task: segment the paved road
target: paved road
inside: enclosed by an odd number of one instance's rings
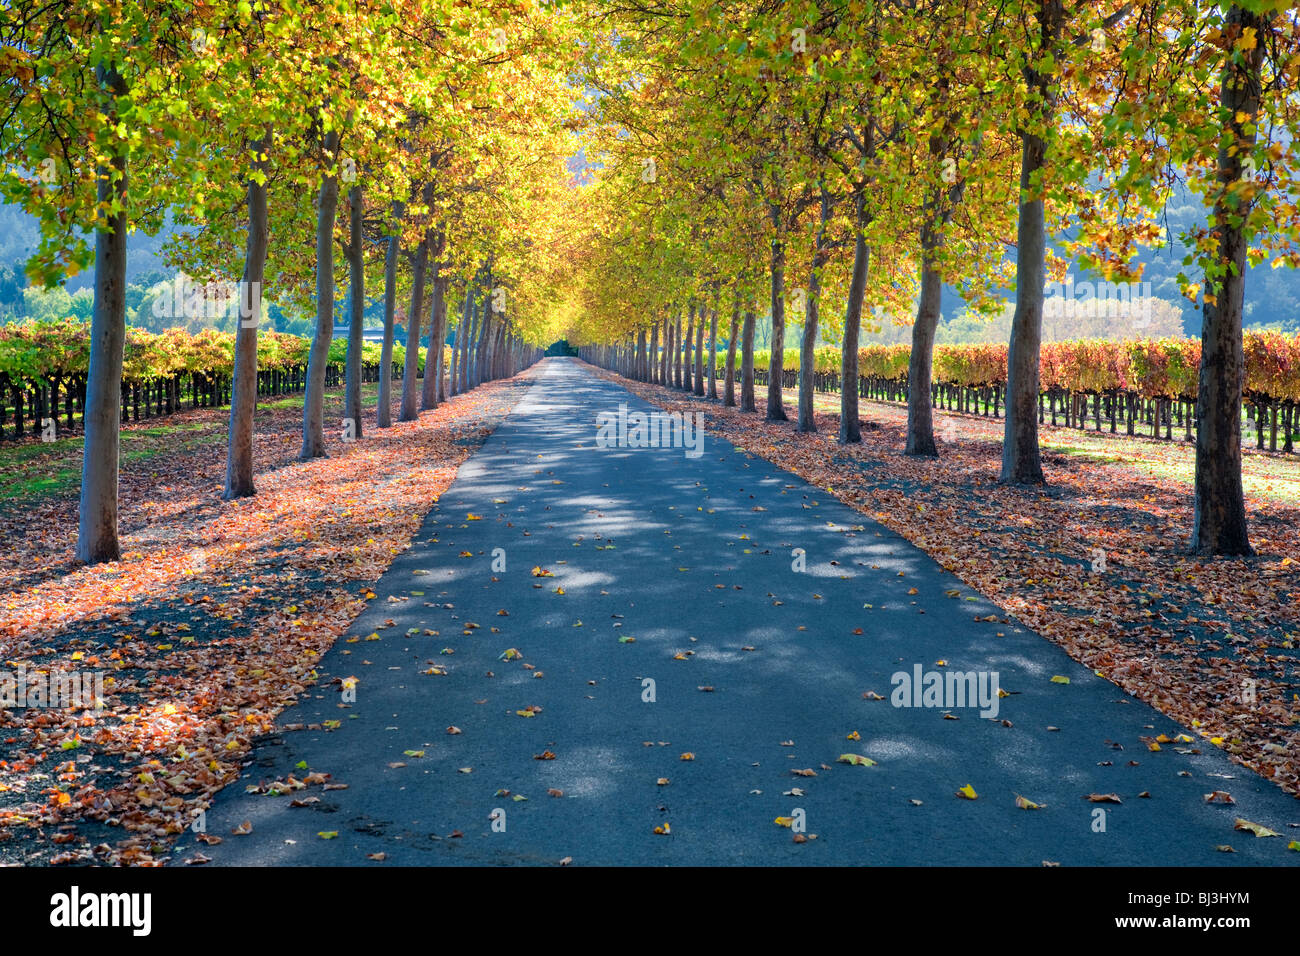
[[[178,862],[201,849],[218,864],[556,864],[873,864],[1282,864],[1300,861],[1285,843],[1300,836],[1300,804],[1200,741],[1149,750],[1143,738],[1187,732],[1004,616],[906,541],[800,480],[709,435],[695,459],[683,448],[597,448],[597,415],[653,409],[570,359],[549,359],[514,412],[465,465],[408,550],[375,587],[370,607],[322,662],[322,685],[282,719],[309,728],[266,739],[240,782],[225,789],[207,815],[208,830],[224,841],[202,848],[188,834],[173,857]],[[966,705],[893,707],[894,674],[998,672],[997,716]],[[313,770],[348,788],[270,795],[245,789]],[[1238,816],[1280,831],[1280,840],[1233,830]],[[344,704],[335,678],[357,677],[356,702]],[[1205,793],[1230,791],[1235,806],[1205,804]],[[865,755],[874,767],[837,762],[841,754]],[[1118,795],[1119,803],[1089,803],[1093,793]],[[816,839],[794,842],[798,822]],[[1019,809],[1017,793],[1044,807]],[[245,819],[252,833],[229,835]],[[978,799],[955,796],[967,784]]]

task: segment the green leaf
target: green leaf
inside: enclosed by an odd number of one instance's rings
[[[856,754],[842,754],[838,757],[837,762],[845,763],[857,766],[876,766],[877,762],[867,757]]]

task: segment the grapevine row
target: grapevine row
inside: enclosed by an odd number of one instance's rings
[[[50,436],[55,430],[75,430],[78,416],[84,416],[85,388],[89,362],[89,322],[69,320],[0,327],[0,439],[20,438],[30,431]],[[121,392],[121,415],[124,422],[173,413],[182,409],[228,405],[234,360],[234,334],[207,329],[195,333],[173,328],[158,334],[132,328],[127,331]],[[303,390],[311,339],[265,330],[258,335],[258,395],[271,397],[295,393]],[[333,387],[342,383],[347,344],[342,338],[331,342],[325,385]],[[382,352],[381,345],[365,342],[362,353],[363,382],[378,381]],[[406,351],[395,341],[392,352],[393,378],[401,380]]]

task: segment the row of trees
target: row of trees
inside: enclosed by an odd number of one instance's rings
[[[1089,274],[1119,284],[1141,279],[1131,264],[1139,247],[1165,241],[1158,213],[1173,188],[1186,185],[1204,203],[1205,221],[1179,237],[1192,252],[1180,283],[1203,310],[1203,334],[1196,402],[1197,452],[1192,550],[1207,554],[1250,554],[1241,481],[1242,326],[1243,272],[1247,260],[1294,267],[1300,226],[1293,151],[1300,114],[1300,19],[1286,0],[1246,0],[1220,5],[1187,0],[997,0],[718,2],[662,0],[610,9],[602,19],[616,38],[593,54],[588,83],[600,93],[587,152],[597,166],[587,230],[574,244],[581,319],[570,339],[656,355],[712,348],[721,314],[727,341],[748,343],[760,316],[771,322],[766,418],[786,420],[781,391],[784,330],[791,319],[802,324],[797,430],[813,431],[811,355],[823,325],[841,343],[842,381],[857,381],[858,333],[887,314],[912,314],[907,454],[936,455],[929,385],[943,286],[950,283],[976,308],[997,310],[999,287],[1014,288],[1001,481],[1015,486],[1043,483],[1038,436],[1041,346],[1047,283],[1063,281],[1070,265],[1050,252],[1056,236]],[[843,389],[839,439],[860,441],[856,389]]]
[[[468,5],[451,0],[252,0],[213,5],[154,0],[89,6],[70,0],[17,0],[0,11],[0,152],[3,194],[40,220],[42,242],[26,269],[35,283],[50,286],[87,267],[95,269],[77,558],[89,562],[117,559],[119,409],[126,327],[126,240],[134,229],[154,234],[169,215],[182,227],[169,243],[169,261],[200,281],[239,282],[225,498],[254,495],[253,452],[259,325],[265,299],[311,308],[315,318],[307,365],[301,459],[325,455],[323,393],[335,316],[336,272],[345,271],[349,288],[345,410],[360,436],[362,327],[367,287],[383,289],[385,335],[376,425],[390,425],[393,330],[404,319],[408,345],[399,416],[404,421],[520,360],[553,336],[546,281],[554,270],[525,267],[558,254],[554,233],[568,199],[575,103],[569,76],[576,53],[573,18],[557,8],[504,1]],[[439,348],[421,386],[417,344],[443,341],[456,328],[451,369]]]

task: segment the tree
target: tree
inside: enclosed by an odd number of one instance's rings
[[[251,158],[247,189],[248,228],[244,270],[240,286],[238,323],[236,337],[226,476],[223,497],[228,500],[253,495],[255,491],[253,473],[253,433],[257,394],[257,332],[262,313],[262,294],[269,239],[269,223],[267,189],[267,160],[271,135],[269,131],[261,140],[250,143]]]
[[[1208,221],[1188,227],[1179,238],[1203,276],[1199,283],[1179,273],[1183,293],[1202,305],[1202,344],[1196,408],[1197,427],[1192,552],[1207,555],[1251,555],[1241,477],[1242,321],[1246,265],[1271,260],[1273,267],[1300,265],[1295,143],[1300,129],[1300,106],[1293,95],[1295,78],[1300,72],[1300,24],[1292,5],[1276,0],[1250,0],[1212,7],[1189,0],[1152,0],[1143,7],[1142,28],[1130,34],[1124,55],[1143,92],[1097,106],[1101,144],[1126,143],[1125,159],[1104,169],[1103,189],[1094,189],[1079,245],[1098,249],[1087,257],[1101,269],[1123,271],[1137,241],[1149,241],[1154,230],[1144,217],[1165,203],[1175,184],[1184,180],[1208,210]]]
[[[1100,60],[1094,38],[1130,15],[1132,4],[1125,3],[1100,20],[1092,19],[1086,4],[1067,9],[1063,0],[1022,0],[992,54],[1021,75],[1003,88],[1019,120],[1016,132],[1021,142],[1020,196],[1016,240],[1016,301],[1008,360],[1008,376],[1002,464],[999,480],[1006,484],[1031,485],[1044,483],[1038,437],[1039,366],[1047,255],[1048,219],[1044,196],[1055,185],[1059,191],[1084,178],[1088,165],[1058,163],[1067,131],[1058,125],[1058,107],[1065,73],[1090,76]]]
[[[385,246],[384,273],[384,335],[381,350],[381,365],[378,392],[377,415],[377,426],[381,428],[391,427],[391,401],[393,350],[395,329],[398,264],[402,254],[401,223],[404,216],[404,204],[399,201],[393,201],[391,214],[388,236]]]
[[[177,155],[192,156],[195,129],[186,122],[192,108],[203,99],[202,76],[208,61],[190,51],[190,29],[201,29],[202,20],[170,4],[147,2],[83,12],[67,1],[41,4],[24,1],[8,5],[0,22],[0,53],[5,65],[0,149],[6,168],[2,183],[5,196],[39,218],[42,242],[28,264],[28,275],[47,288],[93,263],[95,272],[89,373],[86,390],[84,450],[76,558],[91,563],[119,558],[118,521],[119,406],[126,317],[126,243],[128,230],[139,227],[152,234],[162,226],[160,211],[172,201],[191,201],[179,184],[189,178],[176,164]],[[93,253],[83,236],[88,231],[96,235]]]
[[[316,322],[309,354],[304,397],[303,426],[303,441],[299,461],[325,456],[323,402],[328,354],[333,335],[335,283],[334,276],[334,233],[339,193],[339,177],[337,168],[341,135],[329,111],[322,108],[319,121],[322,127],[320,164],[322,168],[319,191],[316,232]]]

